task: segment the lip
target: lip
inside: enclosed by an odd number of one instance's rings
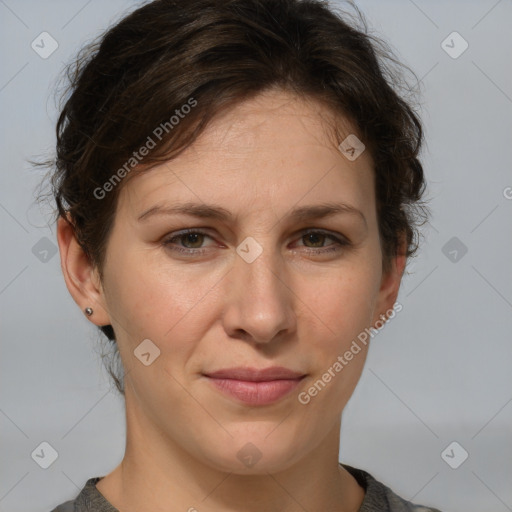
[[[259,382],[279,380],[289,380],[298,379],[304,376],[306,374],[293,371],[287,368],[279,366],[275,366],[262,369],[258,369],[249,367],[237,367],[219,370],[214,372],[210,372],[203,374],[211,378],[228,379],[255,382]]]
[[[203,374],[215,387],[216,389],[229,396],[250,405],[265,405],[273,403],[279,400],[287,395],[297,387],[305,375],[283,367],[273,367],[261,369],[242,367],[233,368],[220,370]]]

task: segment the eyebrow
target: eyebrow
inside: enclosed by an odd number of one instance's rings
[[[179,214],[192,216],[200,218],[215,219],[221,221],[227,221],[233,218],[233,214],[228,210],[216,205],[193,203],[192,202],[174,205],[156,205],[146,210],[138,217],[137,221],[144,221],[155,215],[175,215]],[[303,221],[328,217],[339,214],[348,214],[360,217],[367,228],[367,222],[363,213],[355,207],[345,203],[322,203],[322,204],[303,206],[292,210],[287,217],[295,221]]]

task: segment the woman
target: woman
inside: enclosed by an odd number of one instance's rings
[[[118,349],[124,375],[111,372],[126,403],[127,438],[124,459],[109,475],[90,478],[76,499],[58,506],[53,512],[74,511],[324,511],[435,511],[408,503],[365,471],[338,462],[341,415],[361,375],[367,353],[370,328],[378,329],[400,306],[395,303],[407,260],[416,250],[416,228],[425,181],[418,155],[422,141],[422,125],[411,107],[396,92],[377,57],[389,58],[377,41],[347,23],[323,3],[313,0],[158,0],[135,10],[79,55],[70,93],[58,122],[57,158],[52,182],[58,209],[57,233],[64,279],[75,302]]]

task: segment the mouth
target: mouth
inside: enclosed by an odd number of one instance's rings
[[[306,376],[306,374],[298,372],[282,367],[272,367],[264,369],[245,368],[239,367],[210,372],[203,375],[214,387],[218,391],[227,396],[249,405],[267,405],[278,401],[291,393],[300,383]]]

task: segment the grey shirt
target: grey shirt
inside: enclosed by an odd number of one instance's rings
[[[356,479],[359,484],[365,491],[364,499],[358,512],[441,512],[437,509],[417,505],[405,500],[397,495],[389,488],[371,476],[368,472],[345,464],[340,464]],[[95,477],[88,480],[83,488],[75,500],[68,501],[55,508],[50,512],[119,512],[98,490],[95,485],[102,477]]]

